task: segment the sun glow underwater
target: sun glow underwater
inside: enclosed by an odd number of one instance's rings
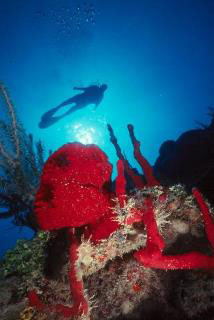
[[[75,141],[79,142],[83,144],[91,144],[102,145],[104,140],[104,129],[94,124],[88,124],[81,122],[76,122],[74,123],[65,125],[65,128],[68,142],[69,141]]]

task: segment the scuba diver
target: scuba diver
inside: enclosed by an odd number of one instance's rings
[[[74,96],[73,97],[66,100],[56,107],[51,109],[42,115],[39,125],[39,128],[43,129],[48,127],[52,125],[61,119],[77,110],[85,107],[90,104],[94,104],[95,106],[95,110],[102,100],[104,96],[104,93],[107,88],[107,84],[104,84],[100,86],[96,85],[92,85],[87,87],[76,87],[72,88],[75,90],[79,90],[83,91],[83,92]],[[58,116],[54,116],[55,113],[61,108],[70,104],[76,104],[63,114]]]

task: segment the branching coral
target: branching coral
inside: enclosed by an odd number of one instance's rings
[[[3,83],[1,81],[0,86],[0,94],[2,98],[1,107],[4,112],[0,121],[0,206],[2,209],[0,215],[0,219],[8,218],[12,217],[15,225],[27,226],[33,229],[34,231],[37,230],[37,224],[34,217],[33,210],[34,195],[37,189],[41,172],[44,162],[44,149],[41,141],[34,143],[32,134],[27,134],[17,116],[15,109],[8,92]]]

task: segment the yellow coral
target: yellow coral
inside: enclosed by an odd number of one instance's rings
[[[26,307],[20,314],[20,318],[17,320],[48,320],[47,315],[43,313],[41,313],[35,310],[34,308],[30,307]]]
[[[20,313],[20,317],[19,320],[33,320],[34,318],[34,316],[36,312],[32,307],[27,307]]]

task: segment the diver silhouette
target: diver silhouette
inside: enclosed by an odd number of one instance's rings
[[[42,116],[39,124],[39,128],[43,129],[48,127],[52,125],[61,119],[77,110],[85,107],[89,105],[90,104],[95,104],[95,110],[102,100],[104,96],[104,93],[107,88],[107,84],[104,84],[100,86],[96,85],[92,85],[87,87],[76,87],[72,88],[75,90],[80,90],[84,92],[80,94],[78,94],[66,100],[56,107],[51,109],[43,114]],[[63,114],[59,116],[54,116],[54,115],[58,110],[64,106],[68,105],[71,104],[76,104]]]

